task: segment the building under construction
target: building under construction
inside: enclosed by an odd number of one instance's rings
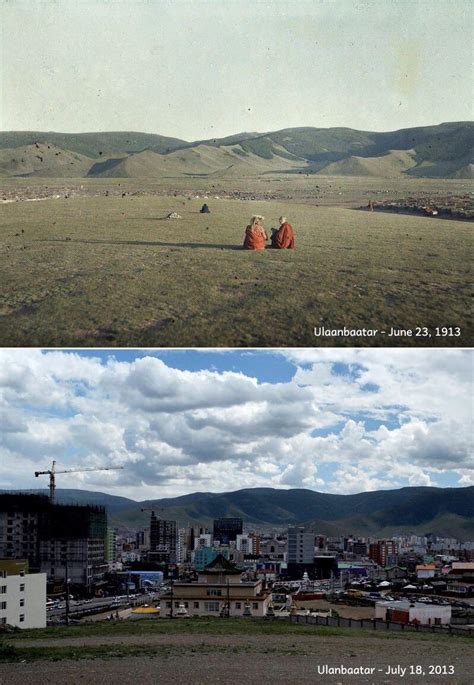
[[[68,578],[72,586],[79,586],[90,592],[101,581],[107,569],[106,561],[107,519],[104,507],[88,505],[55,504],[43,495],[14,493],[0,495],[0,558],[9,559],[28,558],[31,570],[47,573],[49,584],[59,586]]]

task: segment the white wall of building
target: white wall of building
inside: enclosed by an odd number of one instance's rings
[[[434,625],[439,620],[442,625],[449,624],[451,620],[451,606],[441,605],[422,605],[417,603],[415,606],[410,608],[409,618],[410,622],[417,620],[421,624],[429,624]]]
[[[242,535],[238,534],[236,537],[236,549],[246,554],[254,554],[254,539],[247,535],[242,534]]]
[[[200,534],[199,536],[195,538],[194,543],[194,550],[196,550],[203,547],[211,547],[212,545],[212,535],[210,534]]]
[[[171,602],[173,602],[173,613],[176,614],[180,606],[183,605],[187,612],[188,616],[219,616],[222,610],[226,611],[227,601],[221,598],[209,598],[195,597],[197,598],[176,599],[164,598],[160,599],[160,617],[169,617],[171,610]],[[248,604],[248,616],[263,618],[267,613],[269,604],[271,600],[271,594],[263,598],[259,598],[241,599],[237,600],[231,599],[229,617],[242,617]]]
[[[414,620],[423,625],[450,624],[452,609],[450,605],[435,605],[419,603],[410,604],[410,602],[400,601],[396,602],[377,602],[375,608],[375,619],[387,620],[388,612],[391,609],[403,612],[408,612],[408,620],[411,624]]]
[[[41,573],[37,574],[11,575],[5,578],[0,578],[0,623],[4,623],[21,628],[41,628],[46,626],[46,574]]]

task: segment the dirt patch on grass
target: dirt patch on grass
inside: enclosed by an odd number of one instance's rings
[[[80,645],[73,647],[70,658],[59,662],[42,660],[34,662],[0,664],[0,684],[5,685],[35,685],[53,681],[58,685],[64,685],[81,681],[111,685],[139,682],[145,685],[155,685],[159,676],[159,682],[204,684],[215,683],[241,684],[243,676],[246,683],[346,683],[367,683],[389,685],[400,682],[400,675],[386,675],[388,666],[407,668],[419,665],[427,672],[431,665],[451,665],[455,674],[428,678],[406,674],[402,680],[409,685],[417,685],[421,682],[451,685],[470,685],[474,660],[470,645],[456,640],[444,642],[441,655],[438,643],[405,638],[380,640],[357,637],[335,636],[218,636],[162,635],[156,643],[136,646],[141,652],[134,657],[133,650],[140,636],[122,638],[120,644],[107,642],[108,658],[95,658],[92,652],[87,659],[81,658]],[[348,668],[369,667],[374,669],[370,675],[345,676],[318,674],[318,667],[341,667]],[[83,655],[92,647],[85,645]]]

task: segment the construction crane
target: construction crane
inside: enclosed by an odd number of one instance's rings
[[[151,508],[147,507],[143,507],[145,508],[141,508],[141,512],[145,512],[147,511],[151,512],[151,516],[157,518],[161,518],[160,516],[156,516],[154,511],[158,511],[163,512],[165,508],[161,507],[153,507]]]
[[[49,475],[49,498],[51,503],[54,503],[56,486],[56,474],[70,473],[92,471],[99,471],[120,470],[124,468],[123,466],[111,467],[102,467],[80,468],[69,469],[60,471],[56,470],[56,460],[52,461],[51,469],[43,471],[35,471],[35,477],[39,477],[41,475]]]

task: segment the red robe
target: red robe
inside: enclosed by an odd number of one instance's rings
[[[253,225],[255,226],[250,226],[250,225],[246,227],[245,236],[243,245],[245,249],[256,250],[265,249],[266,245],[267,236],[262,226],[258,224]]]
[[[284,222],[280,227],[276,234],[274,234],[272,241],[272,246],[277,249],[295,249],[295,238],[293,228],[288,222]]]

